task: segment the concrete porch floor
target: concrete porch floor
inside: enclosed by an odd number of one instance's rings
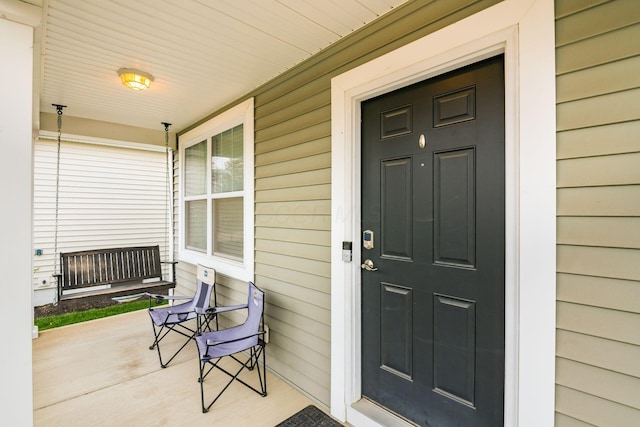
[[[268,397],[262,397],[238,383],[232,384],[207,414],[201,412],[198,366],[195,343],[190,343],[165,370],[160,368],[156,351],[147,349],[152,341],[151,325],[146,310],[111,317],[41,332],[40,336],[33,341],[34,426],[204,426],[247,427],[274,426],[306,406],[315,403],[272,373],[267,373]],[[227,375],[217,372],[211,374],[204,383],[211,385],[224,382]],[[177,344],[182,337],[171,333],[173,342],[165,345]],[[242,378],[254,378],[254,372],[244,372]]]

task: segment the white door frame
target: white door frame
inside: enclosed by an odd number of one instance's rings
[[[386,425],[402,421],[361,400],[360,299],[360,103],[367,99],[501,53],[505,54],[505,203],[506,251],[505,274],[505,426],[553,426],[555,394],[555,232],[556,210],[555,187],[555,71],[554,0],[506,0],[498,4],[332,79],[332,300],[331,413],[337,418],[355,425]],[[342,241],[353,241],[353,262],[342,262]]]

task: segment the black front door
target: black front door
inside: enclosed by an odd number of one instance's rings
[[[504,410],[504,211],[504,57],[499,56],[378,97],[362,104],[362,377],[362,395],[421,426],[440,427],[502,426]]]

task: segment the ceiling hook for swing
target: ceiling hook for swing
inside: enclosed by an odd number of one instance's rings
[[[52,104],[52,106],[56,107],[57,113],[58,115],[62,115],[63,113],[63,108],[67,108],[67,106],[66,105],[56,104]]]
[[[56,107],[58,118],[57,122],[58,128],[58,133],[60,134],[61,129],[62,121],[63,108],[67,108],[67,106],[66,105],[56,104],[52,104],[52,106]]]
[[[162,122],[160,123],[164,126],[165,134],[165,146],[168,153],[169,150],[169,144],[168,135],[169,127],[173,124],[166,122]]]

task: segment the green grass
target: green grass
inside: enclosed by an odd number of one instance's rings
[[[109,306],[109,307],[93,309],[77,312],[61,314],[53,316],[39,318],[35,319],[35,324],[40,331],[77,323],[111,316],[124,313],[149,308],[149,302],[145,300]],[[151,304],[153,306],[157,305],[153,300]]]

